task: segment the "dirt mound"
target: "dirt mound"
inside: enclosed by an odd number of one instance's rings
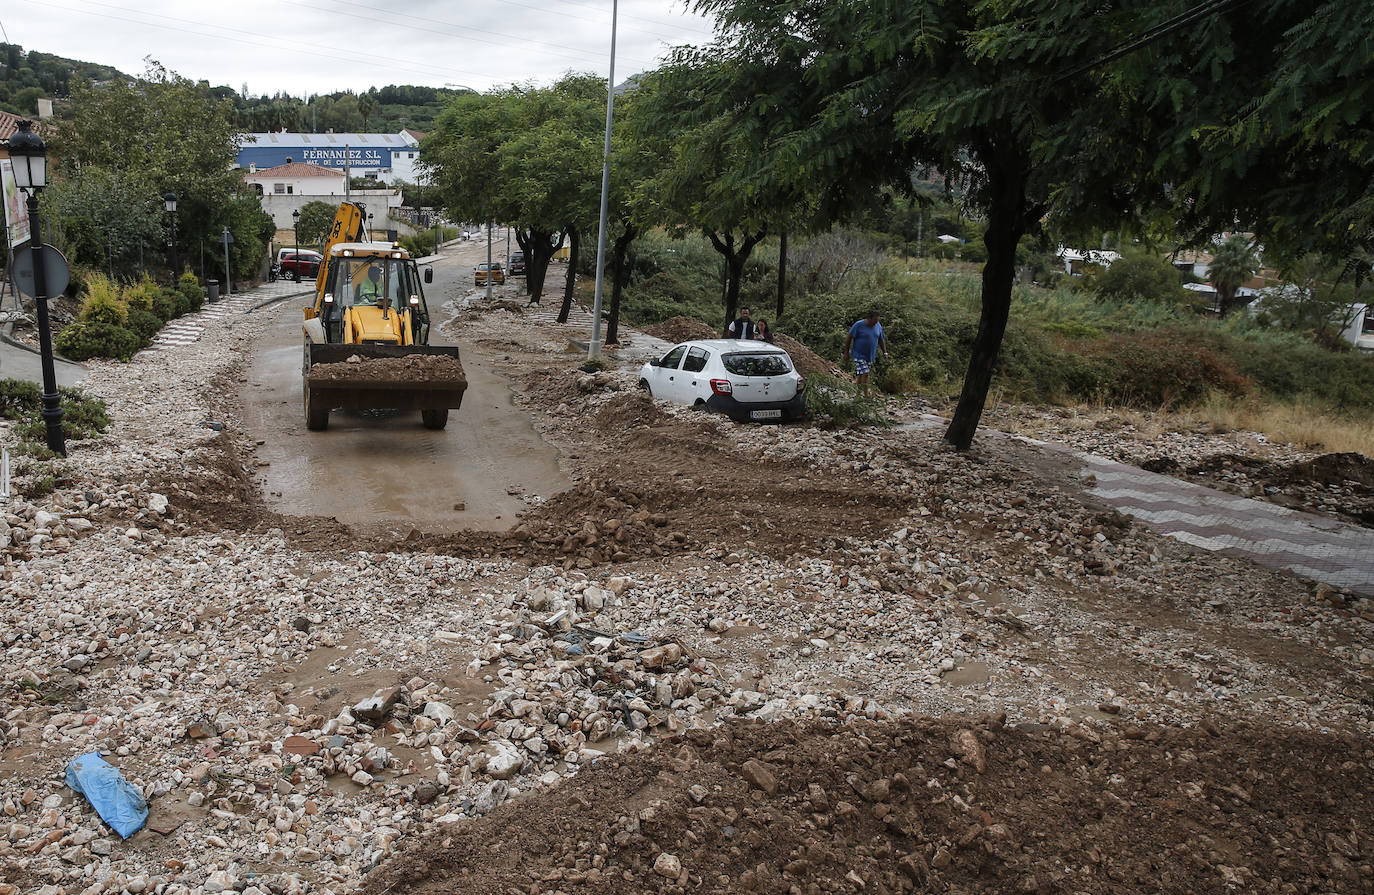
[[[409,382],[466,384],[464,370],[458,358],[447,355],[413,355],[401,357],[368,357],[353,355],[343,362],[319,363],[310,366],[309,381],[332,382],[358,380],[370,382],[385,382],[390,383]]]
[[[792,359],[797,370],[804,375],[820,373],[844,377],[846,375],[839,367],[808,348],[802,343],[791,337],[784,334],[776,334],[775,339],[775,344],[787,351]]]
[[[1340,485],[1350,482],[1365,486],[1374,486],[1374,460],[1355,452],[1344,452],[1322,455],[1304,463],[1293,464],[1289,473],[1295,477],[1301,476],[1326,485]]]
[[[694,340],[719,338],[721,334],[709,325],[695,318],[683,316],[676,316],[653,326],[645,327],[641,330],[650,335],[673,343]]]
[[[594,416],[594,425],[602,432],[608,434],[620,434],[635,428],[661,424],[667,419],[664,413],[645,391],[614,398],[601,407]]]
[[[1366,892],[1374,851],[1374,808],[1366,797],[1374,775],[1359,759],[1367,746],[1350,737],[1269,729],[1132,729],[1052,731],[1005,729],[994,719],[977,724],[949,719],[834,726],[748,723],[691,732],[646,754],[605,758],[553,791],[502,806],[485,818],[457,824],[415,844],[368,876],[359,891],[412,893],[575,892],[966,892],[1007,893],[1283,891]]]

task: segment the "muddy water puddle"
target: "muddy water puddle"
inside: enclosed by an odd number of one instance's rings
[[[569,487],[570,482],[559,467],[557,452],[537,434],[526,414],[514,406],[508,383],[492,368],[480,347],[464,346],[462,360],[470,383],[461,408],[451,412],[447,429],[435,432],[422,428],[418,412],[333,412],[328,430],[314,433],[305,428],[302,407],[301,312],[294,302],[270,308],[276,323],[266,331],[250,365],[242,398],[244,425],[256,443],[256,481],[270,509],[289,515],[331,517],[351,526],[391,526],[403,535],[415,527],[426,531],[503,530],[513,526],[530,505]]]

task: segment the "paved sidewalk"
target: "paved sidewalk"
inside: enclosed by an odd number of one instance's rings
[[[1078,454],[1086,463],[1082,474],[1096,478],[1089,494],[1159,532],[1202,549],[1242,557],[1271,568],[1287,569],[1349,593],[1374,597],[1374,531],[1328,518],[1237,496],[1089,454]]]
[[[247,312],[261,303],[294,295],[304,296],[313,293],[313,282],[307,279],[299,283],[290,280],[280,280],[247,290],[239,291],[230,296],[223,296],[215,302],[207,302],[198,312],[175,319],[167,323],[144,350],[148,352],[166,350],[195,342],[199,339],[208,323]]]

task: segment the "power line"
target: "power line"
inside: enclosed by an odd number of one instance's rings
[[[1055,83],[1070,79],[1136,51],[1170,34],[1198,21],[1246,4],[1252,0],[1207,0],[1202,3],[1170,19],[1155,25],[1103,55],[1066,71],[1054,79]]]

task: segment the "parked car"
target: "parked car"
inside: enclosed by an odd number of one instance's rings
[[[302,250],[298,252],[287,252],[280,255],[278,278],[293,278],[298,268],[302,278],[316,278],[323,256],[315,251]]]
[[[476,286],[483,287],[487,285],[488,272],[490,271],[491,280],[494,285],[504,285],[505,278],[503,266],[500,262],[481,262],[474,270]]]
[[[639,385],[656,398],[724,414],[737,421],[791,421],[805,416],[805,379],[796,370],[786,351],[763,342],[751,340],[715,339],[684,342],[674,346],[661,358],[650,360],[641,367]]]
[[[509,261],[509,272],[511,276],[524,276],[526,268],[525,263],[524,256],[522,251],[516,251],[511,254]]]

